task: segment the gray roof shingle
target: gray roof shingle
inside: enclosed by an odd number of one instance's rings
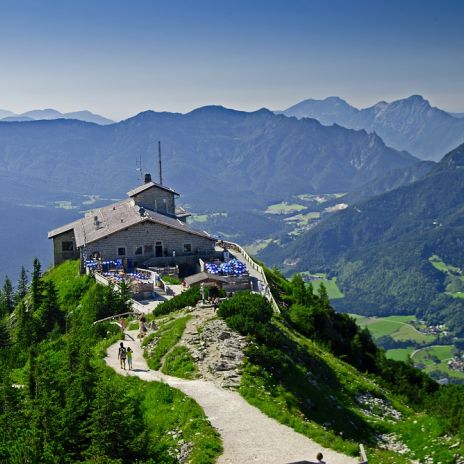
[[[123,229],[145,222],[152,222],[213,240],[215,239],[205,232],[196,230],[176,218],[157,213],[134,204],[133,200],[129,199],[95,210],[81,219],[49,232],[47,238],[52,238],[74,228],[76,246],[80,247],[106,237]]]

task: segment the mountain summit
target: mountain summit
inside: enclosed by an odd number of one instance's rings
[[[337,124],[351,129],[364,129],[369,132],[375,132],[380,135],[387,145],[400,150],[406,150],[423,159],[430,160],[438,160],[450,150],[464,142],[464,120],[453,116],[437,107],[432,107],[428,101],[418,94],[389,103],[382,101],[370,107],[363,109],[357,109],[338,97],[330,97],[323,100],[305,100],[281,112],[287,116],[315,118],[325,125]]]
[[[112,120],[86,110],[64,113],[51,108],[46,109],[38,109],[25,112],[20,114],[16,114],[7,110],[0,110],[0,120],[12,122],[17,122],[37,120],[71,119],[82,120],[80,121],[90,122],[101,125],[113,124],[115,122]]]

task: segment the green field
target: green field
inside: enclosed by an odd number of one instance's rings
[[[286,222],[295,222],[300,226],[304,226],[308,224],[311,220],[320,218],[320,213],[318,212],[308,212],[310,213],[303,214],[299,214],[285,219]]]
[[[388,359],[390,359],[398,361],[407,361],[411,354],[414,350],[414,348],[410,347],[408,348],[391,349],[386,351],[386,355]]]
[[[435,346],[429,347],[416,351],[412,357],[413,361],[416,363],[421,363],[427,366],[433,365],[440,364],[444,361],[448,362],[447,361],[453,358],[453,345],[437,345]]]
[[[76,209],[77,207],[78,206],[74,206],[71,201],[63,200],[59,201],[55,201],[55,207],[57,208],[69,210],[72,209]]]
[[[219,216],[227,217],[227,213],[221,212],[217,212],[219,213],[201,214],[196,214],[192,215],[192,220],[193,222],[202,223],[206,222],[211,218]]]
[[[409,322],[415,321],[415,316],[408,315],[404,316],[372,317],[367,317],[354,314],[350,314],[361,327],[367,327],[375,339],[385,336],[389,336],[398,341],[403,341],[412,340],[411,346],[400,348],[391,349],[386,351],[387,358],[399,361],[406,361],[411,357],[414,364],[428,374],[437,371],[459,380],[464,380],[464,373],[450,369],[447,364],[449,360],[453,358],[454,345],[436,345],[418,349],[416,344],[427,343],[432,343],[436,340],[436,336],[423,334],[416,330]]]
[[[298,212],[303,210],[306,209],[306,206],[300,204],[296,204],[296,203],[291,204],[287,202],[283,202],[275,204],[269,206],[265,212],[269,214],[289,214],[294,212]]]
[[[417,343],[430,343],[434,341],[436,337],[433,335],[429,335],[423,334],[413,327],[409,322],[415,321],[415,316],[409,315],[396,315],[381,318],[375,317],[366,317],[358,316],[356,317],[358,325],[362,327],[367,327],[375,339],[385,336],[389,336],[398,341],[412,340]]]
[[[249,254],[253,256],[257,254],[260,251],[267,247],[272,241],[272,239],[266,239],[264,240],[257,240],[249,245],[245,245],[244,248],[247,252]]]
[[[346,193],[336,193],[334,194],[317,194],[319,195],[311,194],[303,194],[297,195],[297,198],[303,201],[315,202],[320,204],[328,201],[332,199],[337,198],[343,197]]]
[[[324,283],[329,297],[331,299],[339,299],[344,297],[344,295],[338,287],[336,282],[337,278],[333,277],[332,279],[328,279],[326,274],[319,273],[318,273],[312,275],[320,276],[320,280],[311,281],[314,291],[317,292],[319,288],[321,283]],[[310,274],[309,272],[302,272],[301,274],[302,276]]]
[[[442,372],[447,374],[451,377],[453,377],[460,380],[461,382],[464,381],[464,372],[456,371],[451,369],[447,366],[447,362],[443,362],[439,364],[434,364],[430,365],[423,369],[426,373],[430,374],[431,372],[436,371]]]
[[[453,377],[464,381],[464,372],[453,370],[448,367],[448,361],[453,358],[453,351],[454,347],[451,345],[438,345],[436,346],[428,347],[418,351],[416,351],[412,357],[414,364],[422,366],[425,372],[430,373],[434,371],[438,371],[447,374],[451,377]]]
[[[433,255],[429,258],[429,262],[438,270],[442,272],[447,275],[446,282],[445,280],[446,288],[445,293],[450,296],[454,298],[464,298],[464,277],[463,272],[460,268],[444,263],[440,257],[436,255]]]
[[[461,269],[458,268],[451,265],[448,265],[443,262],[440,257],[436,255],[432,255],[429,259],[429,262],[438,270],[445,273],[453,274],[457,274],[461,275],[462,273]]]

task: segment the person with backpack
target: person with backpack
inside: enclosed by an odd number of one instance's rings
[[[132,370],[132,360],[133,352],[131,348],[129,346],[126,351],[128,365],[128,369],[131,370]]]
[[[123,342],[121,342],[120,345],[118,352],[118,358],[120,361],[120,367],[124,369],[125,370],[126,369],[126,365],[127,351],[123,344]]]

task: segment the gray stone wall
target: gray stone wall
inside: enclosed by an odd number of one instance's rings
[[[56,266],[66,260],[75,259],[79,258],[79,250],[77,250],[73,230],[71,230],[53,238],[53,247],[54,265]],[[72,250],[69,250],[69,244],[72,243]]]
[[[86,249],[87,257],[95,252],[99,252],[103,260],[109,259],[128,258],[141,263],[155,256],[156,242],[161,242],[162,246],[163,256],[172,256],[174,251],[176,256],[193,255],[197,253],[209,253],[214,251],[214,240],[202,237],[162,225],[147,222],[133,226],[102,239],[87,245]],[[184,244],[190,244],[191,248],[191,253],[184,252]],[[125,255],[118,255],[118,248],[125,248]],[[142,254],[136,254],[137,247],[142,247]],[[146,252],[147,247],[152,247],[152,252]]]
[[[174,194],[159,188],[153,187],[140,193],[133,197],[136,204],[145,208],[162,213],[165,213],[173,215],[175,214],[175,203]]]

